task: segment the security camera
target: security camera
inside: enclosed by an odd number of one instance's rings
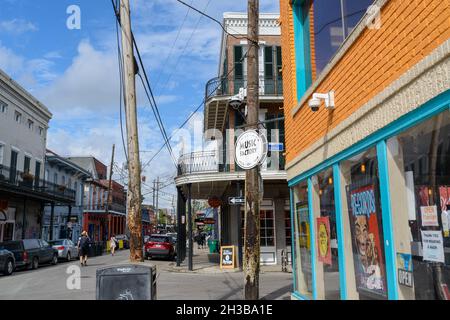
[[[239,88],[239,93],[229,98],[228,104],[236,110],[244,104],[246,95],[247,95],[247,90],[243,88]]]
[[[321,103],[320,99],[314,98],[313,98],[309,100],[308,103],[309,106],[313,112],[317,112],[319,110],[320,104]]]
[[[312,111],[314,112],[318,111],[319,108],[321,103],[321,100],[324,100],[325,104],[325,107],[330,110],[330,109],[334,109],[335,105],[334,100],[334,91],[330,91],[327,93],[314,93],[312,97],[308,102],[308,104]]]

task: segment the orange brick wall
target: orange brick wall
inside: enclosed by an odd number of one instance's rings
[[[280,11],[282,27],[283,65],[287,162],[292,161],[295,157],[379,93],[450,37],[450,0],[408,0],[391,0],[381,9],[381,17],[382,27],[378,30],[365,29],[315,91],[320,93],[335,89],[335,100],[336,108],[332,113],[321,107],[319,112],[313,113],[307,105],[303,105],[293,118],[291,111],[297,104],[295,82],[295,51],[294,44],[292,8],[289,0],[280,0]]]

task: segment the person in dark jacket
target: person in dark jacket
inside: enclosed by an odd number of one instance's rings
[[[88,237],[88,233],[85,231],[83,231],[80,238],[79,238],[77,246],[78,246],[80,261],[81,266],[86,266],[87,264],[87,259],[91,242],[90,238]]]

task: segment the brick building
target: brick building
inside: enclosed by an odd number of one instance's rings
[[[450,60],[450,7],[448,1],[352,0],[280,0],[282,38],[285,130],[286,148],[286,167],[291,196],[291,216],[293,236],[294,290],[292,297],[298,299],[450,299],[450,241],[448,213],[450,187]],[[321,107],[314,113],[309,105],[319,101]]]

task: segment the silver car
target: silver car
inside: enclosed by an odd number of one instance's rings
[[[58,258],[67,260],[71,262],[72,258],[77,258],[79,253],[78,254],[78,249],[76,245],[69,239],[60,239],[56,240],[48,241],[51,246],[57,250],[58,250]]]

